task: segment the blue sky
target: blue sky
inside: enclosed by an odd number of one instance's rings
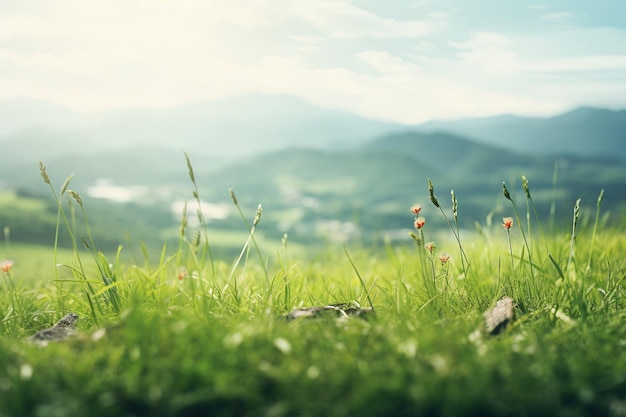
[[[583,105],[626,109],[626,3],[622,0],[501,1],[493,0],[353,0],[188,0],[180,3],[167,0],[56,0],[5,0],[0,3],[0,100],[23,98],[45,100],[87,112],[133,107],[170,107],[252,93],[296,95],[318,106],[348,111],[368,117],[414,124],[427,120],[483,116],[507,113],[527,115],[551,115]]]

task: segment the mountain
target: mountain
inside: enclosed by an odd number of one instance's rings
[[[582,198],[582,224],[589,219],[601,189],[605,190],[602,212],[624,210],[623,180],[626,176],[626,166],[615,158],[562,155],[525,155],[448,133],[425,133],[406,130],[381,136],[349,149],[314,149],[306,147],[293,147],[240,158],[227,164],[216,162],[208,155],[190,154],[200,198],[214,206],[233,207],[228,189],[233,189],[247,217],[253,215],[259,203],[263,205],[263,214],[258,233],[276,242],[287,232],[291,241],[305,243],[320,242],[319,238],[341,241],[357,238],[364,242],[378,239],[382,233],[405,238],[412,225],[412,217],[408,210],[412,203],[423,203],[430,233],[446,230],[447,226],[442,217],[428,201],[427,177],[431,179],[442,207],[450,214],[450,190],[454,189],[459,205],[459,224],[466,229],[471,229],[475,221],[484,222],[485,217],[511,215],[511,207],[502,195],[502,180],[506,182],[519,207],[525,207],[525,196],[520,183],[520,176],[527,175],[538,212],[546,225],[550,223],[550,207],[553,202],[556,208],[555,222],[570,223],[573,205],[577,198]],[[116,210],[108,210],[98,201],[97,222],[107,225],[110,216],[126,211],[127,218],[151,216],[150,224],[164,236],[177,229],[171,225],[176,216],[169,210],[173,203],[192,200],[192,189],[182,152],[166,148],[136,146],[128,149],[112,149],[80,155],[76,153],[58,154],[45,163],[57,189],[71,172],[75,173],[70,187],[83,195],[89,213],[95,202],[88,191],[92,185],[120,186],[134,198]],[[48,198],[48,188],[42,183],[36,163],[15,164],[7,177],[20,182],[21,194],[30,195],[27,190],[38,190]],[[241,230],[241,220],[233,208],[226,219],[211,219],[210,230],[220,236],[221,230]],[[117,220],[111,219],[110,233],[118,231]],[[558,173],[558,180],[553,184],[555,166]],[[3,163],[0,167],[0,182],[4,168]]]
[[[445,132],[464,136],[481,143],[495,145],[517,152],[531,155],[566,154],[585,156],[607,156],[626,160],[626,110],[615,111],[606,109],[583,107],[557,116],[546,118],[535,118],[506,115],[485,118],[427,122],[415,127],[419,132]]]
[[[37,129],[55,131],[66,131],[83,129],[98,123],[104,115],[102,114],[75,111],[65,107],[44,101],[25,99],[14,99],[12,100],[0,101],[0,139],[13,135],[25,130],[32,130]]]
[[[400,128],[400,125],[367,119],[347,113],[317,108],[297,98],[287,96],[249,95],[229,99],[188,105],[170,109],[134,109],[92,114],[76,112],[46,103],[25,101],[0,103],[0,143],[5,144],[17,141],[24,141],[24,137],[40,139],[42,145],[37,148],[44,153],[49,148],[58,152],[90,153],[93,149],[112,148],[125,148],[137,146],[156,146],[178,150],[184,148],[191,153],[221,157],[235,158],[273,151],[289,146],[299,146],[315,148],[350,146]],[[80,141],[68,145],[59,141],[45,143],[47,138],[65,135],[82,137]]]
[[[459,136],[514,152],[530,155],[551,155],[562,154],[598,156],[626,159],[626,110],[618,111],[583,107],[561,115],[545,118],[522,117],[507,115],[485,118],[428,122],[414,127],[368,119],[350,113],[319,108],[295,97],[275,95],[248,95],[226,99],[192,104],[166,109],[126,109],[95,113],[79,112],[49,103],[27,100],[0,101],[0,143],[4,149],[18,148],[27,151],[18,153],[32,160],[36,157],[46,159],[62,154],[84,155],[105,149],[125,149],[154,146],[179,152],[182,147],[192,154],[232,160],[275,151],[288,147],[323,149],[350,148],[391,133],[399,133],[410,130],[425,133],[442,133]]]
[[[505,168],[509,169],[515,166],[522,166],[529,163],[530,158],[513,152],[505,148],[479,143],[465,137],[442,132],[424,133],[417,131],[407,131],[400,133],[392,133],[379,138],[363,146],[371,150],[399,152],[411,156],[414,160],[436,172],[444,172],[449,176],[480,173],[484,175],[498,172]]]
[[[333,219],[341,223],[332,223],[335,233],[340,226],[349,229],[348,224],[358,224],[357,230],[371,238],[378,231],[410,228],[412,222],[407,208],[414,202],[423,203],[429,223],[438,229],[445,226],[443,218],[433,215],[434,209],[428,202],[427,178],[431,178],[442,206],[448,211],[451,205],[450,190],[454,190],[459,202],[459,220],[462,226],[470,229],[475,221],[481,221],[491,214],[509,215],[511,208],[502,195],[502,181],[506,181],[511,193],[520,205],[525,205],[525,195],[521,185],[521,176],[526,175],[538,211],[544,222],[548,223],[550,207],[554,202],[557,214],[568,213],[555,219],[560,224],[571,220],[571,211],[576,199],[582,198],[583,211],[594,208],[600,189],[606,190],[602,210],[623,210],[622,190],[626,169],[621,161],[599,157],[581,157],[569,155],[525,155],[458,136],[440,133],[429,134],[407,131],[383,136],[354,149],[331,151],[292,148],[251,158],[199,178],[201,194],[212,200],[228,201],[226,189],[233,188],[242,204],[252,213],[258,202],[264,205],[264,228],[278,235],[280,231],[288,231],[291,237],[304,240],[329,227],[328,222]],[[555,168],[558,173],[557,183],[553,182]]]

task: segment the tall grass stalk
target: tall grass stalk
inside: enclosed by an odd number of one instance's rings
[[[205,257],[208,255],[211,268],[212,277],[214,278],[216,274],[215,263],[208,236],[208,227],[203,213],[201,200],[199,196],[199,190],[197,185],[193,168],[189,155],[184,151],[183,151],[188,170],[188,174],[193,186],[193,191],[192,193],[197,205],[197,215],[204,238],[204,242],[203,253],[200,259],[202,260],[200,267],[203,269]]]
[[[573,214],[572,225],[570,243],[570,247],[566,271],[568,278],[570,275],[570,267],[573,260],[575,256],[575,251],[576,229],[580,213],[580,203],[581,199],[580,198],[576,200],[574,207]]]
[[[549,219],[550,231],[553,232],[555,231],[556,223],[556,199],[557,195],[556,190],[557,190],[558,170],[558,160],[554,165],[553,175],[552,180],[552,195],[549,214]]]
[[[367,288],[363,279],[352,259],[349,254],[346,246],[344,245],[343,249],[346,256],[360,283],[362,288],[365,292],[368,303],[373,312],[374,311],[375,311],[373,302],[370,296],[370,294],[371,290]]]
[[[92,318],[97,325],[98,321],[98,312],[101,316],[103,310],[97,297],[92,297],[96,292],[86,274],[80,254],[74,229],[71,224],[69,219],[65,212],[61,198],[67,190],[71,181],[73,174],[66,178],[58,195],[51,181],[43,162],[39,161],[40,174],[43,180],[49,187],[57,205],[57,221],[55,231],[55,241],[54,245],[55,261],[55,265],[59,266],[56,256],[58,252],[58,244],[60,229],[60,222],[64,223],[74,251],[75,259],[78,265],[78,269],[69,267],[71,271],[77,274],[80,279],[86,284],[88,290],[85,293],[89,306]],[[59,281],[57,271],[57,277],[57,281]],[[96,313],[96,307],[98,310]]]
[[[414,227],[419,233],[419,238],[415,233],[411,232],[410,235],[413,239],[416,245],[420,261],[420,265],[424,279],[424,286],[433,296],[436,292],[437,288],[436,282],[437,278],[432,257],[432,251],[434,248],[434,243],[426,244],[423,230],[426,223],[425,217],[419,216],[421,210],[421,206],[413,206],[412,210],[416,216],[414,223]],[[428,276],[424,260],[425,256],[427,256],[431,265],[432,279],[429,283]],[[426,251],[430,251],[430,256],[424,255]]]
[[[526,176],[522,176],[522,185],[526,195],[527,201],[527,212],[528,214],[529,205],[532,209],[535,219],[540,230],[541,238],[545,245],[546,251],[548,250],[547,243],[548,239],[546,238],[546,234],[534,201],[531,194],[528,180]],[[531,216],[527,215],[528,229],[531,236],[531,242],[532,240],[532,235],[530,231],[531,225],[530,217]]]
[[[249,247],[250,239],[254,247],[259,259],[259,261],[264,273],[265,280],[269,283],[269,277],[266,262],[263,257],[262,253],[256,240],[254,236],[254,230],[261,218],[262,208],[261,204],[258,205],[257,209],[252,225],[248,221],[240,205],[233,189],[229,189],[229,193],[233,202],[236,207],[239,214],[242,220],[248,229],[249,235],[247,245]]]
[[[247,260],[247,254],[248,256],[251,241],[257,243],[254,239],[254,235],[257,225],[261,219],[262,211],[262,205],[259,204],[256,211],[254,219],[251,226],[246,222],[249,227],[249,235],[237,258],[232,266],[223,291],[229,286],[242,259],[245,253]],[[265,281],[267,285],[266,289],[270,292],[270,285],[269,278],[267,274],[267,269],[259,252],[258,252],[261,260],[261,264],[265,274]],[[235,296],[237,297],[237,281],[235,278],[233,288]],[[239,209],[236,197],[234,197],[234,193],[231,189],[231,196],[233,196],[233,200]],[[242,210],[241,213],[243,215]]]
[[[459,246],[459,251],[462,265],[462,269],[464,274],[466,273],[465,256],[462,245],[461,246],[460,232],[458,218],[458,202],[454,190],[451,190],[451,194],[452,208],[453,216],[456,232],[455,236],[457,237],[457,241]]]
[[[458,231],[452,225],[448,217],[443,209],[440,204],[434,193],[434,187],[432,182],[430,178],[426,179],[428,180],[429,199],[440,211],[453,234],[459,246],[461,258],[462,267],[463,275],[467,276],[467,271],[466,264],[469,268],[469,262],[462,245]],[[456,201],[456,198],[452,192],[453,198],[453,202]],[[458,223],[457,226],[458,229]]]
[[[84,222],[85,229],[88,237],[88,241],[83,240],[84,246],[90,251],[105,287],[105,290],[108,296],[108,301],[116,314],[121,311],[121,301],[117,287],[120,283],[117,282],[117,278],[110,268],[109,263],[104,254],[97,250],[89,224],[83,201],[79,194],[75,190],[66,189],[66,191],[79,205]],[[118,250],[118,260],[119,254],[121,247]],[[97,293],[103,293],[102,289]]]
[[[593,257],[593,250],[595,245],[597,230],[598,230],[600,214],[601,205],[603,200],[604,194],[604,189],[602,189],[599,194],[596,203],[596,210],[595,217],[590,246],[588,262],[587,265],[587,269],[591,268],[592,261]]]
[[[282,257],[279,252],[279,261],[284,283],[284,295],[283,304],[285,311],[289,308],[291,300],[291,288],[287,264],[288,260],[288,234],[284,233],[281,240],[283,252]]]
[[[528,252],[528,260],[531,276],[533,278],[535,277],[534,264],[533,265],[532,254],[531,249],[523,227],[521,221],[521,219],[514,200],[507,188],[504,180],[502,183],[502,188],[504,197],[511,202],[514,211],[515,217],[522,235],[524,242],[524,244]]]

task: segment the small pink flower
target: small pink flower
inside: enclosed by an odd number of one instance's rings
[[[5,273],[9,273],[13,266],[13,261],[11,260],[2,260],[4,261],[0,262],[0,270]]]
[[[444,264],[448,262],[450,258],[450,256],[449,254],[445,252],[441,252],[438,257],[442,264]]]
[[[414,222],[414,224],[415,228],[419,230],[420,229],[425,225],[425,218],[423,217],[417,217]]]
[[[429,242],[424,245],[425,249],[426,249],[432,254],[436,248],[436,244],[433,242]]]
[[[414,204],[416,205],[411,206],[411,213],[415,214],[413,215],[417,215],[421,212],[422,206],[418,204]]]
[[[504,217],[502,226],[507,230],[511,228],[513,224],[513,218],[511,217]]]

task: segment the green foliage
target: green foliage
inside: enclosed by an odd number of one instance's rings
[[[504,231],[500,225],[480,225],[481,235],[465,240],[456,221],[464,202],[452,196],[453,215],[448,240],[429,221],[436,216],[446,216],[445,200],[435,197],[434,185],[430,182],[433,205],[418,213],[426,219],[413,248],[389,243],[385,247],[351,244],[305,255],[292,253],[287,235],[275,252],[256,241],[255,228],[263,222],[260,210],[247,212],[232,193],[247,234],[232,262],[211,258],[207,240],[188,230],[186,216],[182,218],[177,245],[164,246],[156,259],[147,253],[143,263],[124,263],[121,250],[109,257],[97,249],[80,196],[72,194],[68,180],[59,193],[51,186],[58,205],[58,228],[65,228],[75,247],[70,254],[53,248],[59,268],[38,280],[25,280],[21,260],[0,274],[0,370],[0,415],[68,415],[115,416],[154,415],[322,416],[433,415],[548,415],[555,416],[616,415],[624,408],[626,354],[619,347],[626,343],[624,321],[626,265],[623,260],[626,238],[617,230],[595,223],[580,223],[575,209],[571,233],[542,233],[541,218],[532,216],[530,187],[527,192],[527,213],[514,206],[516,226]],[[284,315],[294,308],[352,301],[375,309],[375,316],[286,320]],[[39,347],[22,340],[36,331],[49,326],[67,312],[79,313],[79,336],[70,341]],[[515,299],[517,319],[499,336],[488,336],[482,329],[483,313],[505,294]],[[437,252],[424,250],[424,242],[437,239],[437,250],[459,254],[441,262]],[[72,217],[60,201],[68,193],[79,208]],[[77,223],[86,229],[83,246],[75,230]],[[202,233],[211,236],[211,225],[204,224]],[[7,244],[7,257],[19,247]],[[601,218],[599,197],[596,219]]]

